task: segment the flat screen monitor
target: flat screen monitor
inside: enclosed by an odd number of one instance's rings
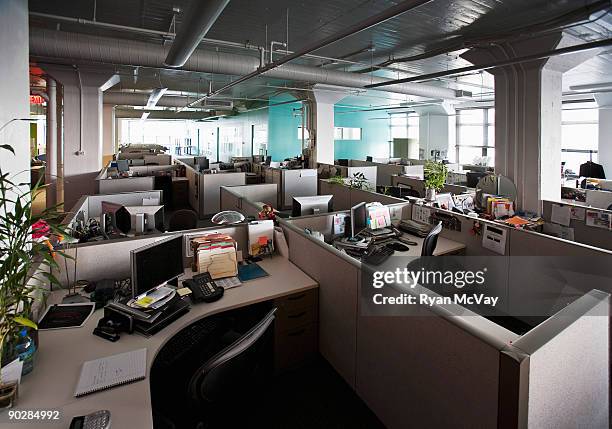
[[[367,228],[367,215],[366,204],[367,203],[363,202],[356,205],[351,208],[351,237],[356,237],[359,233]]]
[[[209,169],[209,159],[205,157],[201,156],[199,157],[194,157],[194,166],[195,166],[200,170],[204,170]]]
[[[183,239],[182,235],[176,235],[131,251],[131,275],[132,297],[135,297],[153,288],[178,277],[183,274],[184,270],[183,265]]]
[[[373,157],[371,156],[366,156],[366,161],[371,162],[373,161]]]
[[[128,160],[124,159],[121,159],[116,161],[117,165],[117,168],[119,172],[128,172],[129,170],[129,164]]]
[[[318,196],[313,196],[293,197],[292,216],[296,217],[300,216],[317,214],[322,213],[328,213],[333,211],[333,195],[320,195]]]
[[[125,234],[129,232],[131,228],[131,217],[129,213],[123,205],[107,201],[102,201],[101,206],[101,213],[106,215],[107,222],[114,228]],[[105,231],[108,231],[108,225],[106,223],[104,226]]]
[[[134,217],[138,214],[143,214],[145,222],[144,227],[145,231],[151,231],[155,230],[162,231],[164,230],[164,205],[156,205],[154,206],[127,206],[126,209],[130,216]],[[137,221],[133,221],[134,225],[136,225]],[[137,232],[139,232],[137,226],[136,228]]]

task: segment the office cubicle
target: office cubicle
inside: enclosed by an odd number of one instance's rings
[[[591,213],[597,218],[601,218],[607,216],[612,218],[612,211],[578,204],[557,202],[544,200],[542,203],[542,216],[549,225],[545,231],[550,234],[561,229],[558,225],[553,225],[552,218],[553,205],[557,209],[560,207],[569,207],[570,212],[569,225],[565,225],[571,230],[565,230],[564,236],[573,235],[573,241],[584,244],[608,250],[612,250],[612,230],[604,227],[600,224],[587,224],[587,212]]]
[[[424,198],[426,193],[425,184],[424,180],[411,177],[401,176],[393,176],[391,179],[392,186],[397,187],[406,187],[417,192],[418,192],[420,198]],[[453,184],[449,183],[445,183],[444,187],[439,193],[443,193],[460,194],[468,192],[473,191],[473,189],[466,186]]]
[[[189,185],[189,202],[192,208],[197,212],[200,219],[214,214],[220,211],[220,188],[223,186],[237,186],[246,184],[246,173],[242,172],[221,172],[213,174],[211,173],[201,173],[193,167],[193,163],[186,162],[183,160],[175,160],[176,163],[185,167],[185,172]]]
[[[379,202],[383,204],[392,204],[405,202],[405,200],[371,191],[352,188],[348,186],[332,182],[328,179],[321,179],[319,185],[319,195],[333,195],[333,206],[335,211],[348,210],[353,206],[361,202]]]
[[[286,169],[268,167],[264,169],[264,177],[265,183],[278,185],[278,197],[275,208],[282,210],[288,209],[292,207],[292,201],[293,197],[308,196],[312,196],[317,195],[317,170],[313,169]]]
[[[257,185],[233,186],[225,186],[221,187],[220,194],[221,203],[220,210],[223,211],[230,210],[239,212],[246,216],[252,216],[256,218],[259,212],[263,209],[263,205],[266,204],[275,208],[277,193],[277,184],[255,184]]]
[[[143,205],[143,199],[155,199],[160,202],[163,201],[163,192],[160,190],[154,190],[150,191],[141,191],[109,194],[86,195],[81,197],[68,213],[61,223],[72,229],[74,221],[78,219],[85,220],[92,218],[100,219],[102,202],[110,202],[127,206],[138,206]]]
[[[558,422],[569,416],[586,427],[608,427],[609,336],[609,294],[590,290],[576,297],[565,307],[522,335],[509,330],[488,319],[457,305],[436,306],[419,310],[418,315],[397,315],[390,317],[363,314],[361,262],[304,233],[305,226],[314,230],[331,230],[331,215],[319,215],[280,221],[290,247],[290,260],[319,283],[320,352],[355,390],[388,428],[403,428],[408,420],[412,424],[442,427],[577,427],[573,425],[542,426],[546,422]],[[557,407],[567,407],[571,412],[558,414]],[[564,393],[546,395],[547,388]],[[587,367],[581,364],[581,358],[593,363]],[[584,355],[586,349],[593,350],[594,357]],[[546,371],[546,362],[555,371]],[[513,285],[504,287],[518,288],[516,280]],[[596,406],[589,402],[598,397]],[[409,215],[409,210],[403,210],[403,215]],[[334,271],[322,268],[334,266]]]

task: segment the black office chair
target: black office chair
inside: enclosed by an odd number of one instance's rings
[[[182,209],[174,212],[171,216],[169,220],[168,232],[187,230],[197,228],[198,216],[196,212],[192,210],[188,209]]]
[[[423,242],[421,256],[433,256],[437,243],[439,233],[442,231],[442,222],[440,222],[435,226],[433,227],[426,237]]]
[[[248,417],[243,406],[253,402],[261,393],[262,379],[261,375],[265,366],[266,334],[269,330],[275,318],[276,308],[272,308],[254,327],[211,358],[195,372],[188,385],[188,393],[197,408],[206,420],[206,424],[200,423],[197,427],[206,427],[220,422],[226,427],[229,420],[237,420]],[[240,403],[240,409],[235,408]]]

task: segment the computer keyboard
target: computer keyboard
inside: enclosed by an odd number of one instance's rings
[[[362,258],[362,262],[372,265],[379,265],[386,261],[394,252],[394,250],[386,246],[380,246],[375,248],[372,252],[366,255]]]
[[[182,330],[169,340],[157,356],[154,363],[163,367],[171,366],[185,355],[193,351],[195,347],[208,340],[217,328],[218,324],[214,318],[195,323]]]

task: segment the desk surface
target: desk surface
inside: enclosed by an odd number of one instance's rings
[[[123,334],[118,342],[112,343],[91,334],[102,314],[101,310],[96,311],[83,328],[41,331],[39,345],[34,371],[21,381],[18,409],[57,409],[62,411],[64,418],[56,423],[43,423],[46,428],[67,428],[73,416],[87,414],[100,409],[110,409],[113,428],[152,428],[152,419],[149,377],[141,381],[77,398],[73,396],[83,362],[139,348],[146,348],[148,372],[158,351],[178,331],[197,320],[210,315],[318,287],[317,283],[286,259],[278,256],[259,262],[270,276],[249,281],[238,287],[227,290],[223,298],[213,303],[194,304],[189,312],[150,338],[134,335]],[[35,423],[11,424],[12,428],[40,427]],[[61,301],[62,294],[51,294],[49,303]]]

